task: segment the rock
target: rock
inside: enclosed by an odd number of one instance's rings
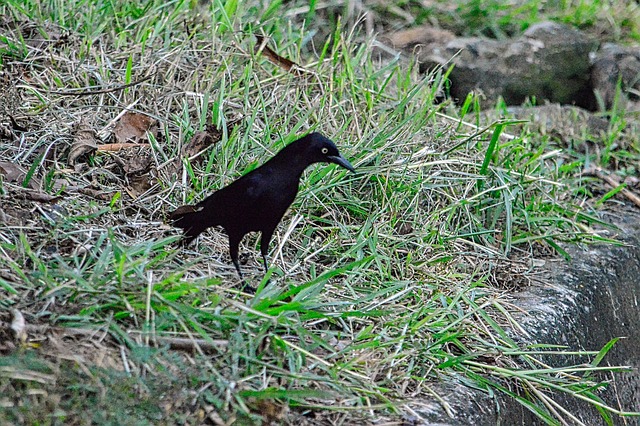
[[[519,105],[529,98],[545,99],[553,102],[578,105],[591,110],[596,102],[590,87],[590,53],[596,49],[597,43],[581,32],[565,25],[549,22],[533,25],[519,39],[503,41],[475,37],[453,39],[433,37],[433,32],[424,29],[413,33],[417,36],[424,35],[424,40],[414,39],[408,42],[407,37],[389,36],[389,40],[400,39],[398,46],[408,53],[415,52],[422,73],[439,66],[446,68],[452,63],[456,66],[450,75],[451,85],[450,94],[455,99],[464,100],[469,92],[483,93],[487,106],[493,105],[501,96],[508,105]]]
[[[636,102],[640,101],[640,48],[624,48],[615,44],[606,44],[596,55],[591,72],[591,77],[593,89],[601,101],[605,109],[610,109],[614,104],[616,93],[616,89],[619,79],[621,84],[621,97],[620,101],[623,107],[628,107],[630,102]],[[638,108],[638,103],[634,108]]]

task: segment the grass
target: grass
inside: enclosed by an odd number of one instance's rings
[[[0,231],[0,318],[9,322],[9,309],[19,309],[31,325],[55,324],[60,336],[30,340],[13,356],[3,356],[0,383],[3,422],[44,423],[70,420],[94,406],[92,422],[122,421],[133,423],[223,422],[298,421],[310,413],[335,419],[344,415],[396,419],[409,412],[410,401],[435,397],[439,380],[458,380],[490,393],[506,393],[551,425],[574,418],[548,392],[564,393],[597,406],[605,420],[626,414],[601,402],[600,391],[606,384],[586,373],[625,370],[599,366],[605,352],[577,352],[584,364],[552,368],[539,361],[542,353],[562,361],[577,354],[571,349],[521,347],[515,335],[524,333],[502,289],[494,287],[499,270],[516,278],[529,279],[516,265],[530,263],[538,250],[562,251],[564,242],[615,242],[596,232],[605,225],[588,206],[585,181],[573,180],[572,161],[583,164],[586,158],[571,157],[510,119],[474,125],[474,97],[462,108],[435,102],[447,78],[444,70],[423,76],[397,59],[378,63],[359,29],[314,6],[294,8],[278,2],[118,2],[7,2],[0,6],[0,14],[13,22],[0,40],[0,67],[17,81],[17,93],[8,92],[5,109],[28,127],[18,141],[1,143],[0,158],[23,167],[24,178],[1,184],[10,224]],[[163,223],[167,210],[199,199],[256,167],[301,132],[317,129],[334,139],[359,172],[353,176],[331,166],[319,166],[305,174],[299,196],[274,239],[271,270],[263,280],[254,236],[245,240],[246,270],[259,289],[254,297],[238,292],[234,269],[226,257],[226,237],[219,232],[208,232],[193,249],[177,249],[177,232]],[[113,119],[128,108],[157,118],[160,129],[147,146],[133,154],[96,152],[74,166],[65,163],[81,117],[106,141]],[[221,140],[193,162],[184,161],[177,172],[169,166],[186,144],[210,122],[223,131]],[[255,35],[265,34],[276,52],[304,67],[304,73],[287,72],[255,51]],[[149,188],[136,196],[124,166],[141,157],[150,159]],[[54,204],[28,202],[19,197],[29,185],[62,199]],[[613,156],[638,158],[632,148],[623,152],[609,147],[605,157],[591,159],[608,165]],[[180,337],[189,340],[192,351],[176,351]]]

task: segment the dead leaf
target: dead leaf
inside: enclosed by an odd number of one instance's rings
[[[110,201],[113,196],[113,192],[104,192],[104,191],[86,187],[87,188],[77,188],[77,192],[84,195],[94,198],[98,200],[106,201]]]
[[[189,143],[183,146],[181,151],[181,156],[189,158],[195,157],[207,148],[220,141],[222,137],[222,132],[213,125],[207,125],[205,130],[196,132]]]
[[[308,71],[294,62],[278,54],[269,47],[267,45],[267,40],[263,36],[259,35],[255,35],[257,42],[255,49],[256,53],[262,53],[269,61],[283,69],[288,72],[298,75],[302,75],[303,73]]]
[[[159,130],[158,121],[151,117],[142,113],[126,112],[117,122],[113,132],[116,142],[121,144],[128,143],[138,143],[148,141],[147,132],[157,137]]]
[[[258,399],[254,400],[249,400],[248,405],[252,408],[254,412],[259,413],[263,418],[266,424],[270,424],[274,423],[279,424],[281,423],[288,410],[287,405],[280,402],[274,399]]]
[[[16,195],[22,198],[32,201],[42,202],[47,203],[54,203],[61,199],[61,196],[53,196],[42,192],[29,190],[24,190]]]
[[[182,165],[182,158],[187,158],[192,164],[201,162],[202,158],[200,156],[207,148],[216,144],[222,139],[223,132],[214,125],[209,124],[203,131],[199,131],[195,133],[189,143],[182,146],[180,157],[176,158],[170,163],[166,165],[166,170],[169,175],[175,175],[179,173]],[[237,119],[227,122],[227,133],[230,133],[235,126],[242,121],[242,117]]]
[[[0,174],[4,175],[5,182],[22,182],[26,175],[26,171],[19,166],[14,163],[2,161],[0,164]]]
[[[128,149],[121,152],[119,156],[124,173],[125,171],[125,176],[129,177],[131,175],[140,175],[148,173],[151,168],[153,161],[152,155],[148,146],[146,148]]]
[[[132,198],[136,198],[146,192],[152,187],[152,183],[148,175],[146,174],[144,175],[134,175],[129,178],[129,190],[127,191]]]
[[[97,144],[98,140],[96,134],[86,119],[82,118],[77,125],[68,157],[68,165],[74,165],[79,158],[91,154],[97,150],[98,146]]]

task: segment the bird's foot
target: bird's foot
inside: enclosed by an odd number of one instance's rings
[[[256,291],[256,288],[251,285],[245,280],[243,279],[240,284],[240,291],[251,295],[255,295]]]

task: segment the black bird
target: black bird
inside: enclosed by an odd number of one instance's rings
[[[320,133],[314,132],[292,142],[261,166],[241,177],[227,186],[215,192],[196,205],[180,207],[170,214],[172,224],[184,230],[184,246],[190,243],[201,233],[211,226],[222,226],[228,235],[230,256],[242,280],[242,275],[238,261],[238,251],[241,240],[248,232],[261,231],[260,249],[264,262],[265,271],[268,270],[267,256],[269,244],[275,229],[297,194],[301,176],[304,170],[312,164],[321,162],[337,164],[355,173],[354,168],[339,152],[335,144]]]

